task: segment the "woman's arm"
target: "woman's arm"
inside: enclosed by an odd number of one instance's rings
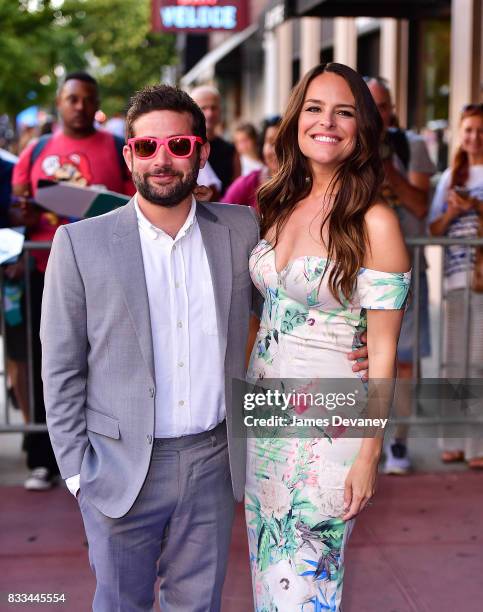
[[[253,348],[259,328],[260,324],[260,319],[256,315],[252,314],[250,315],[248,336],[246,350],[246,361],[245,366],[247,370],[249,361]]]
[[[410,262],[397,217],[390,208],[382,204],[375,204],[366,215],[366,223],[368,244],[364,267],[383,272],[407,272],[410,267]],[[386,394],[395,376],[396,351],[404,310],[367,310],[367,345],[370,365],[369,378],[369,392],[371,392],[371,380]],[[358,455],[346,479],[344,499],[345,508],[344,521],[352,518],[362,510],[374,493],[377,474],[377,469],[382,449],[383,436],[364,438]]]
[[[447,208],[443,214],[432,222],[429,226],[430,232],[433,236],[441,236],[446,234],[448,227],[455,218],[475,207],[473,198],[464,198],[457,194],[453,189],[448,192],[447,204]]]
[[[366,222],[368,246],[364,266],[369,269],[383,272],[396,273],[406,272],[410,270],[410,260],[397,217],[393,210],[384,204],[375,204],[366,215]],[[404,310],[400,309],[392,310],[367,310],[367,330],[369,358],[371,362],[370,378],[377,379],[391,378],[394,376],[396,349]]]
[[[434,236],[444,235],[451,220],[448,215],[448,207],[447,205],[448,193],[451,177],[451,170],[447,168],[438,181],[432,201],[428,217],[428,225],[429,233]]]

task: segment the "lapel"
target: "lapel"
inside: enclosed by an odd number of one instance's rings
[[[111,239],[110,246],[114,267],[123,290],[126,303],[136,334],[144,360],[154,382],[154,363],[152,335],[147,289],[137,219],[134,206],[134,200],[132,200],[120,209]]]
[[[231,302],[232,286],[232,260],[229,228],[221,223],[217,216],[201,203],[197,202],[196,214],[208,260],[210,268],[217,312],[217,318],[220,335],[223,341],[221,346],[226,347],[228,332],[228,322]]]

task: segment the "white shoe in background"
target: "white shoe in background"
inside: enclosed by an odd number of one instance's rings
[[[411,472],[412,466],[408,454],[406,444],[400,440],[392,440],[389,446],[387,446],[385,451],[386,455],[383,471],[386,474],[405,475]]]
[[[33,491],[43,491],[52,488],[53,482],[48,469],[44,467],[39,467],[32,470],[29,476],[26,480],[24,484],[25,489]]]

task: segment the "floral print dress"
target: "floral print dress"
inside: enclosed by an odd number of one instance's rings
[[[247,478],[245,504],[255,608],[256,612],[301,612],[336,611],[340,609],[344,568],[344,549],[354,521],[342,521],[344,481],[359,450],[362,439],[337,437],[337,432],[328,430],[318,438],[284,437],[253,437],[248,439]],[[365,388],[346,356],[349,351],[361,345],[360,335],[366,328],[366,309],[402,309],[406,303],[411,273],[387,273],[364,268],[360,270],[352,299],[339,302],[332,296],[327,281],[331,261],[315,256],[299,257],[289,262],[281,272],[276,271],[275,252],[269,242],[261,240],[250,256],[250,270],[254,283],[266,298],[260,327],[250,360],[248,375],[250,382],[265,379],[303,379],[304,391],[310,386],[310,378],[354,378],[356,383]]]

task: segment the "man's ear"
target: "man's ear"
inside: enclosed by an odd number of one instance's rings
[[[208,159],[210,152],[210,145],[209,141],[206,141],[202,146],[201,144],[200,153],[200,169],[204,167]]]
[[[133,168],[133,156],[131,147],[128,145],[124,145],[123,150],[123,156],[126,164],[130,171],[132,172]]]

